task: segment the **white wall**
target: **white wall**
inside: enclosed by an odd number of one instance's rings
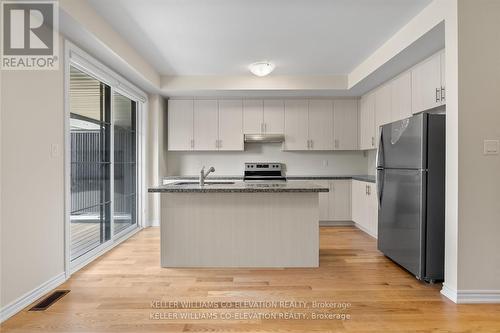
[[[159,95],[155,94],[151,94],[148,98],[147,127],[147,133],[146,148],[147,154],[146,158],[147,180],[147,186],[154,186],[160,184],[162,179],[166,174],[167,167],[166,158],[166,118],[166,101]],[[160,198],[160,194],[150,194],[147,194],[147,217],[146,226],[159,225]]]
[[[456,293],[458,281],[458,196],[459,189],[458,182],[458,175],[459,163],[458,158],[459,154],[458,131],[458,71],[457,0],[440,0],[443,10],[443,16],[445,19],[445,44],[446,88],[446,169],[445,228],[445,275],[442,292],[449,298],[456,302]]]
[[[375,175],[376,173],[376,160],[377,150],[370,150],[368,151],[367,152],[367,159],[368,165],[367,170],[367,174],[371,175]]]
[[[334,151],[322,152],[318,151],[296,152],[286,152],[281,150],[281,144],[277,143],[246,143],[244,152],[167,152],[167,165],[168,175],[198,175],[202,166],[214,166],[216,170],[215,175],[243,175],[244,167],[244,162],[257,162],[261,161],[285,163],[287,168],[287,175],[322,175],[367,174],[367,157],[364,157],[363,152],[357,151]]]
[[[459,128],[458,136],[459,152],[459,169],[458,249],[458,287],[459,293],[463,291],[496,291],[499,303],[500,301],[500,155],[487,156],[483,154],[483,140],[487,139],[500,140],[500,101],[498,97],[500,82],[500,0],[458,0],[458,93],[459,110],[458,114]]]
[[[58,71],[2,71],[0,77],[0,142],[1,148],[0,157],[0,225],[0,317],[4,319],[32,302],[44,292],[64,280],[64,151],[64,86],[63,39],[59,38],[60,62]],[[148,63],[108,26],[106,22],[80,1],[74,0],[60,1],[61,6],[69,13],[75,15],[84,28],[98,21],[99,25],[89,29],[96,33],[95,39],[107,47],[116,57],[117,61],[129,61],[139,75],[159,86],[159,76]],[[56,155],[51,153],[53,144],[57,149]],[[78,39],[74,35],[73,42],[78,43]]]
[[[127,36],[122,36],[110,26],[105,17],[101,17],[91,5],[87,1],[77,0],[58,0],[60,11],[61,27],[61,32],[67,35],[82,47],[86,47],[87,52],[99,58],[99,54],[102,58],[107,51],[113,54],[111,59],[99,59],[118,72],[125,71],[121,73],[124,77],[128,75],[127,79],[145,89],[146,87],[159,88],[160,84],[160,77],[152,65],[145,60],[137,49],[130,45],[127,40]],[[71,23],[66,20],[66,16],[71,17]]]
[[[1,290],[0,304],[2,308],[36,287],[64,272],[64,165],[63,152],[64,142],[63,67],[61,62],[58,71],[3,71],[1,78],[1,102],[2,106],[1,123],[1,224]],[[51,148],[54,144],[58,146],[59,152],[57,156],[51,156]]]

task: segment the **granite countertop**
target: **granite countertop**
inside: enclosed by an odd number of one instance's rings
[[[259,183],[245,183],[242,181],[236,181],[233,183],[221,184],[223,183],[211,184],[209,179],[204,187],[200,187],[198,183],[179,185],[175,185],[175,183],[149,188],[147,192],[156,193],[239,193],[251,193],[264,192],[268,193],[287,192],[303,193],[308,192],[329,192],[328,188],[316,184],[310,181],[306,181],[288,182],[267,184]],[[210,178],[215,180],[215,177]],[[184,176],[182,179],[186,179]]]
[[[340,179],[338,180],[346,179],[350,179],[373,183],[377,182],[374,175],[311,175],[308,176],[304,175],[292,175],[287,177],[288,180],[333,180]],[[226,176],[210,175],[207,181],[214,180],[242,180],[244,176]],[[165,180],[198,180],[198,176],[168,176],[163,178]]]

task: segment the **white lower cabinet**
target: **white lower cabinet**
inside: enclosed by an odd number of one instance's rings
[[[376,184],[362,181],[352,180],[352,219],[360,229],[377,238],[378,230],[378,203],[376,189]]]
[[[330,192],[320,192],[319,197],[319,211],[320,221],[351,221],[351,180],[321,180],[315,182],[320,185],[328,188]]]
[[[330,218],[330,203],[329,205],[330,197],[330,193],[324,192],[320,192],[319,195],[319,217],[320,221],[328,221]],[[315,181],[317,184],[328,188],[330,187],[330,183],[327,179],[323,181]]]

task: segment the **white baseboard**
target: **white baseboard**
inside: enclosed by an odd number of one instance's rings
[[[444,282],[440,293],[455,303],[457,303],[457,291],[453,288],[448,287]]]
[[[160,225],[160,220],[158,219],[153,219],[155,220],[150,220],[148,224],[148,226],[153,227],[159,227]]]
[[[354,222],[354,226],[367,234],[372,237],[376,239],[378,238],[377,235],[376,235],[361,225],[357,223]]]
[[[4,321],[17,313],[27,306],[35,301],[42,296],[66,281],[66,273],[63,272],[47,281],[38,287],[22,296],[4,307],[0,311],[0,322]],[[116,246],[129,238],[142,229],[143,228],[138,227],[114,241],[106,247],[100,248],[95,251],[90,251],[88,256],[83,260],[77,264],[71,267],[71,273],[73,273],[80,269],[94,260],[98,257],[107,252]]]
[[[4,307],[0,311],[0,322],[3,322],[23,309],[61,284],[65,282],[66,278],[65,276],[65,272],[61,272],[61,273],[50,279],[34,289],[20,297]]]
[[[331,226],[354,226],[354,222],[350,221],[319,221],[319,225],[322,226],[328,227]]]
[[[450,288],[444,283],[442,288],[441,293],[442,294],[454,302],[460,304],[478,304],[476,303],[500,304],[500,290],[457,290]]]

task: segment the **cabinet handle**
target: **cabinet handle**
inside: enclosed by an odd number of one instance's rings
[[[312,150],[313,146],[313,140],[310,140],[310,147]]]
[[[375,145],[375,139],[372,135],[371,140],[371,144],[373,148]]]
[[[267,123],[264,123],[264,132],[267,133]]]
[[[445,87],[441,87],[441,100],[442,102],[445,101]]]
[[[337,139],[335,139],[334,144],[335,148],[339,148],[339,140]]]
[[[310,140],[307,140],[307,147],[309,150],[310,146]]]
[[[190,142],[190,147],[193,148],[194,148],[194,139],[191,139]]]
[[[435,99],[436,97],[436,102],[439,103],[441,99],[440,95],[439,97],[440,93],[440,90],[441,92],[440,88],[436,88]]]

